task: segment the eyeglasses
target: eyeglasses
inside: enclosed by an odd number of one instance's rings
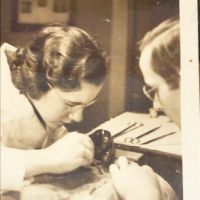
[[[70,103],[68,102],[65,103],[67,111],[70,112],[74,112],[80,109],[84,109],[92,105],[98,101],[96,100],[94,100],[86,104],[74,105],[70,105]]]
[[[157,92],[157,87],[151,87],[148,85],[144,85],[143,87],[143,91],[147,98],[148,98],[152,101],[154,101],[156,92]]]
[[[143,86],[143,91],[147,98],[148,98],[152,101],[154,101],[156,92],[158,91],[158,88],[156,87],[152,87],[146,84]],[[165,78],[165,82],[168,81],[170,81],[174,79],[174,78],[178,79],[176,78],[180,77],[179,74],[173,74],[170,76],[166,79]]]
[[[62,98],[64,103],[65,101],[65,104],[66,108],[69,113],[74,112],[77,110],[82,109],[84,109],[92,105],[98,101],[96,99],[86,104],[75,104],[74,106],[74,102],[68,102],[64,99],[63,98],[60,94],[57,93],[57,95],[61,97],[61,100]],[[49,88],[53,89],[53,85],[52,87],[51,83],[47,82],[47,83],[49,87]]]

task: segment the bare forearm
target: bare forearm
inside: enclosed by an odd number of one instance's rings
[[[25,177],[28,177],[45,173],[51,172],[50,169],[49,157],[46,156],[46,150],[44,149],[40,149],[42,150],[28,150],[26,151],[25,162]]]
[[[69,134],[59,140],[53,144],[44,149],[36,150],[37,149],[31,150],[25,150],[24,152],[25,156],[24,161],[25,159],[25,177],[28,177],[45,173],[50,173],[59,174],[71,171],[81,166],[89,165],[92,161],[94,153],[94,149],[93,144],[88,136],[84,136],[83,134],[73,133],[74,134]]]

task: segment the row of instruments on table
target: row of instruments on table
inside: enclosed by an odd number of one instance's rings
[[[155,150],[157,145],[175,145],[179,144],[179,140],[180,138],[176,136],[179,135],[179,130],[177,126],[173,123],[165,116],[160,116],[157,118],[150,118],[148,114],[142,114],[127,112],[113,118],[97,127],[96,129],[89,133],[89,135],[93,141],[95,145],[95,158],[100,161],[107,166],[111,162],[112,162],[115,156],[115,152],[116,146],[122,145],[127,147],[131,146],[132,147],[140,147],[145,148],[149,145],[154,145]],[[161,143],[165,140],[165,144]]]

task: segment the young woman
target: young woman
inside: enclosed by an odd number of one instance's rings
[[[88,165],[92,162],[94,153],[94,147],[92,142],[88,136],[78,133],[72,133],[66,134],[67,131],[63,128],[64,124],[81,121],[84,108],[92,104],[95,100],[101,89],[107,71],[105,57],[95,41],[83,30],[73,27],[58,25],[46,26],[30,43],[24,47],[18,49],[8,44],[3,44],[1,48],[1,141],[2,145],[1,152],[1,190],[19,190],[23,185],[23,180],[27,177],[44,173],[62,173],[70,171],[82,166]]]

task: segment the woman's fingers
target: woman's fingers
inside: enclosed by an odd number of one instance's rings
[[[153,174],[154,173],[153,169],[149,166],[147,165],[143,165],[142,168],[146,173],[152,173]]]
[[[82,145],[89,150],[93,150],[94,148],[94,144],[90,138],[89,136],[75,132],[71,133],[70,133],[73,138],[74,136],[74,138],[77,142],[78,143]]]
[[[121,173],[128,173],[129,171],[133,171],[137,172],[140,168],[140,167],[137,163],[133,162],[129,162],[127,158],[123,156],[122,156],[120,157],[119,157],[115,164],[111,164],[109,168],[109,170],[111,174],[112,178],[116,179],[114,178],[118,177]]]
[[[121,170],[125,169],[125,170],[129,167],[139,167],[139,165],[135,162],[132,161],[131,163],[126,157],[122,156],[120,156],[116,162],[117,166],[118,164],[119,169],[123,169]]]
[[[87,148],[89,150],[94,151],[94,144],[88,136],[84,136],[83,140],[82,141],[83,144],[85,148]]]
[[[85,166],[90,165],[92,163],[94,156],[94,155],[93,151],[91,151],[85,148],[84,150],[82,159],[84,167]]]
[[[127,168],[129,164],[128,161],[128,159],[126,157],[122,156],[120,157],[119,157],[116,163],[117,163],[120,169]]]
[[[113,175],[117,175],[119,171],[119,169],[117,165],[115,164],[111,164],[109,168],[109,170],[112,176]]]
[[[115,164],[111,164],[109,168],[109,169],[111,176],[112,179],[115,184],[116,181],[117,183],[120,176],[120,171],[118,167],[119,166]]]

